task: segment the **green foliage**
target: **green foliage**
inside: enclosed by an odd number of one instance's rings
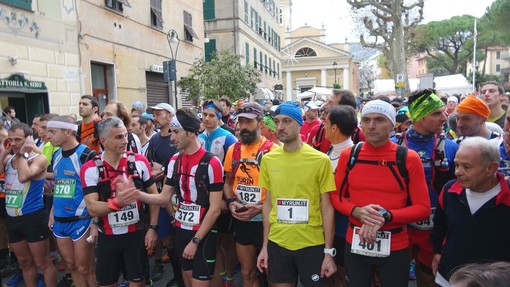
[[[467,15],[462,16],[456,16],[447,20],[430,22],[426,24],[418,26],[415,31],[415,50],[428,53],[427,66],[433,70],[449,73],[447,74],[464,73],[467,62],[471,59],[473,51],[473,35],[474,17]]]
[[[218,99],[222,96],[226,95],[233,101],[246,98],[255,91],[257,82],[260,82],[260,75],[257,70],[250,65],[242,66],[239,57],[230,51],[220,51],[213,54],[210,62],[207,62],[203,59],[199,59],[191,66],[188,77],[184,77],[177,83],[181,88],[189,93],[188,99],[200,101],[201,98]]]
[[[334,83],[333,86],[334,89],[341,89],[342,86],[340,84],[336,83]]]
[[[496,81],[502,85],[504,86],[505,80],[504,76],[500,75],[486,75],[482,74],[477,71],[476,72],[475,82],[476,80],[475,86],[478,87],[483,83],[489,81]],[[473,81],[472,73],[471,73],[466,77],[469,82],[472,83]]]
[[[489,45],[510,45],[510,29],[508,29],[508,14],[510,10],[510,0],[495,0],[492,4],[487,10],[483,17],[481,19],[481,28],[480,32],[481,40],[487,39],[489,41]]]

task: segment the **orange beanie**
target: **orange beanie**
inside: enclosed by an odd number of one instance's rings
[[[484,101],[474,96],[467,96],[461,103],[457,105],[455,111],[461,113],[469,113],[478,115],[482,117],[488,118],[491,112],[489,108]]]

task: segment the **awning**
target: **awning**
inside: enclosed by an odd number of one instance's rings
[[[321,100],[326,101],[329,96],[331,95],[332,91],[332,89],[320,87],[315,87],[311,89],[297,95],[297,99],[301,100],[302,99],[310,98],[312,100]]]

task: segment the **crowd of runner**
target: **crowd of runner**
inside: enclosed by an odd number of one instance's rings
[[[0,125],[1,190],[0,195],[0,272],[6,286],[85,286],[234,286],[234,275],[239,269],[243,286],[303,286],[408,286],[409,280],[416,280],[418,286],[505,286],[510,280],[510,205],[510,114],[508,96],[497,82],[486,82],[475,96],[443,96],[431,89],[417,91],[405,98],[376,97],[370,100],[358,99],[348,90],[334,90],[328,98],[297,102],[264,101],[232,103],[227,97],[202,102],[199,107],[176,109],[165,102],[149,107],[140,102],[133,103],[130,110],[122,103],[111,100],[101,112],[96,98],[86,95],[79,100],[79,121],[75,115],[44,114],[35,116],[30,126],[17,120],[14,107],[6,107]],[[170,263],[174,275],[170,282],[162,282],[165,263]],[[57,282],[57,269],[67,274]]]

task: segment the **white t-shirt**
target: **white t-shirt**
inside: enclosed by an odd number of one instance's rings
[[[472,214],[476,213],[480,207],[481,207],[487,202],[496,196],[501,190],[501,186],[499,182],[498,183],[498,184],[489,190],[485,192],[476,192],[469,190],[471,189],[466,189],[466,195],[469,207],[470,207],[471,213]]]

